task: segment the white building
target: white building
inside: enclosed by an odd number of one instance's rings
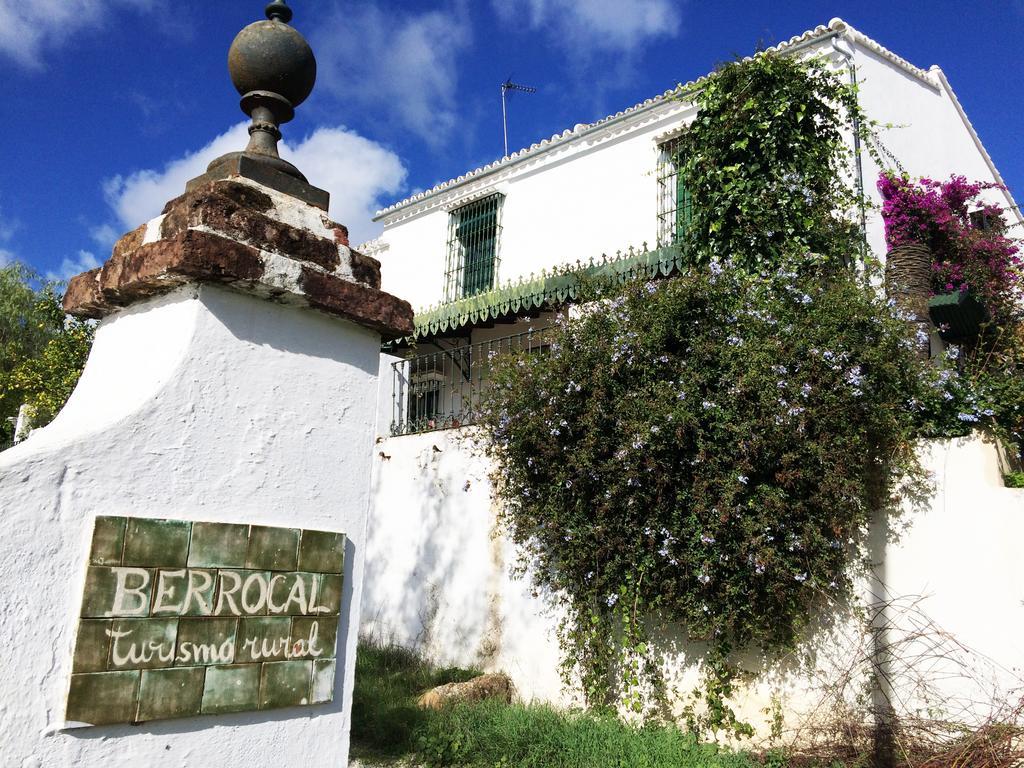
[[[406,297],[418,310],[420,352],[434,350],[422,342],[443,338],[442,347],[464,346],[524,331],[527,326],[508,322],[549,306],[557,287],[529,277],[562,265],[616,257],[621,252],[664,249],[646,260],[669,270],[680,196],[674,167],[673,140],[697,113],[692,97],[700,81],[678,87],[594,123],[583,124],[383,209],[376,218],[384,224],[384,235],[363,249],[383,262],[387,291]],[[861,106],[870,119],[896,128],[877,131],[877,152],[914,176],[947,177],[954,172],[981,181],[1003,182],[940,67],[918,68],[837,18],[828,23],[768,50],[799,56],[827,58],[841,76],[857,82]],[[396,428],[405,431],[431,423],[466,423],[463,402],[471,395],[455,391],[413,406],[410,426],[396,410]],[[861,152],[851,175],[873,203],[881,203],[875,184],[880,170],[867,152]],[[884,229],[877,206],[869,210],[863,225],[868,245],[877,256],[885,254]],[[440,378],[439,361],[424,360],[420,389]],[[1011,209],[1017,208],[1008,192],[998,202]],[[462,371],[464,383],[480,372]],[[518,299],[532,298],[528,313]],[[441,419],[427,418],[436,410]]]
[[[524,695],[564,699],[557,675],[558,650],[540,603],[529,597],[529,585],[508,578],[509,545],[491,536],[494,527],[486,465],[462,440],[466,426],[486,380],[486,359],[490,349],[544,343],[542,330],[553,307],[569,298],[569,281],[550,275],[560,265],[580,263],[607,270],[671,273],[676,265],[677,192],[672,143],[697,112],[691,97],[700,82],[677,87],[597,122],[582,124],[386,208],[378,214],[384,235],[361,249],[383,262],[384,290],[407,298],[418,310],[416,348],[405,363],[386,356],[382,366],[376,495],[364,598],[364,632],[379,639],[420,645],[438,661],[504,669],[512,674]],[[940,67],[918,68],[838,18],[768,50],[789,55],[825,57],[842,76],[858,83],[860,104],[870,119],[898,127],[879,132],[875,148],[911,175],[945,178],[954,173],[976,180],[1003,182]],[[1024,492],[991,488],[993,514],[1006,516],[980,523],[996,536],[1020,535],[1011,510],[1024,511]],[[851,173],[871,201],[881,203],[875,185],[880,169],[866,152]],[[1024,637],[1023,586],[1016,602],[985,606]],[[877,207],[868,211],[864,225],[867,242],[874,254],[885,255],[883,224]],[[931,576],[913,552],[893,566],[929,584]],[[1024,640],[994,649],[1008,667],[1024,662]],[[1009,562],[993,566],[1002,578],[1021,581]],[[956,626],[964,622],[963,610],[953,605],[947,612]],[[1009,192],[995,194],[999,203],[1017,212]],[[996,460],[979,447],[982,465]],[[963,487],[947,493],[969,499]],[[906,589],[923,587],[910,578]]]

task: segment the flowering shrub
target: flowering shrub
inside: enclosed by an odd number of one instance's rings
[[[943,182],[926,179],[914,182],[905,176],[882,174],[877,185],[885,201],[882,209],[888,247],[922,243],[934,253],[932,288],[934,293],[968,290],[984,302],[993,318],[977,340],[963,347],[950,347],[944,360],[934,372],[935,379],[923,406],[922,435],[935,436],[962,436],[977,428],[991,429],[1020,459],[1024,459],[1024,330],[1021,325],[1022,305],[1022,262],[1016,242],[1008,237],[1002,207],[980,201],[981,193],[1000,185],[968,181],[960,175]]]
[[[919,360],[913,326],[864,279],[845,267],[863,246],[848,215],[862,203],[843,183],[846,151],[840,133],[854,119],[865,125],[852,92],[822,66],[763,56],[727,66],[704,87],[697,118],[681,140],[680,173],[694,200],[685,245],[690,271],[659,283],[637,282],[596,296],[577,316],[559,319],[548,355],[499,356],[492,361],[492,383],[480,420],[486,449],[494,462],[501,517],[536,584],[565,606],[561,634],[567,683],[578,675],[591,705],[626,705],[639,713],[666,700],[658,639],[677,627],[707,644],[690,724],[707,729],[749,733],[727,704],[741,670],[736,654],[755,649],[767,663],[799,645],[813,624],[853,601],[852,580],[862,564],[871,514],[891,504],[921,477],[912,444],[915,437],[993,420],[1023,435],[1024,377],[1012,374],[1024,360],[1024,344],[976,363],[990,382],[985,390],[969,387],[956,361],[938,368]],[[975,229],[966,211],[980,190],[959,181],[920,193],[908,181],[886,176],[887,222],[893,244],[929,235],[944,248],[936,274],[1001,300],[1009,294],[994,265],[1014,266],[1016,251],[1002,233]]]
[[[729,653],[754,648],[773,656],[799,643],[817,606],[851,596],[851,565],[858,562],[870,513],[897,493],[895,477],[913,474],[915,463],[910,445],[920,370],[907,325],[848,271],[815,265],[755,279],[712,263],[711,269],[656,283],[633,283],[613,297],[591,304],[579,319],[561,319],[549,355],[496,358],[490,402],[482,421],[495,462],[504,521],[539,584],[566,603],[567,619],[562,628],[568,673],[580,673],[591,704],[622,702],[641,710],[641,690],[659,691],[658,658],[650,639],[661,628],[682,625],[690,636],[708,641],[701,726],[745,732],[726,704],[737,669]]]
[[[1008,325],[995,325],[987,329],[980,343],[964,349],[952,345],[934,368],[925,372],[926,387],[922,390],[920,433],[928,437],[948,437],[965,436],[977,429],[989,430],[999,437],[1018,463],[1024,463],[1024,328],[1019,323]]]
[[[1005,320],[1019,313],[1022,262],[1015,242],[1007,236],[1002,206],[979,201],[982,192],[1002,187],[994,183],[968,182],[965,177],[955,175],[942,182],[924,178],[915,183],[906,176],[885,172],[879,177],[878,188],[883,198],[882,215],[885,226],[887,245],[890,249],[909,244],[923,244],[934,253],[932,288],[934,293],[968,290],[981,299],[996,318]]]

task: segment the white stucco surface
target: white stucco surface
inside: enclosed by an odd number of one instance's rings
[[[490,494],[488,462],[473,448],[468,429],[383,439],[377,446],[361,632],[370,638],[419,648],[440,665],[479,666],[511,675],[522,697],[565,705],[576,702],[576,691],[564,689],[559,674],[560,655],[555,635],[557,620],[544,598],[532,596],[529,583],[511,575],[515,549],[495,529],[496,517]],[[925,443],[921,455],[935,482],[934,492],[920,510],[908,513],[898,539],[876,549],[878,573],[886,583],[879,596],[892,603],[890,638],[899,656],[892,670],[904,712],[925,711],[980,718],[1024,689],[1024,574],[1020,567],[1020,542],[1024,540],[1024,490],[1004,488],[995,446],[978,438]],[[827,706],[833,684],[851,669],[857,672],[844,693],[851,699],[869,668],[870,643],[861,625],[845,613],[836,613],[838,626],[814,639],[815,664],[808,667],[777,665],[736,697],[737,713],[767,735],[773,701],[781,702],[790,725]],[[664,645],[667,677],[684,697],[698,680],[700,647],[674,638]],[[865,584],[865,603],[870,602],[870,586]],[[921,640],[906,640],[918,632]]]
[[[522,699],[570,702],[571,696],[564,697],[558,671],[561,656],[553,631],[558,619],[543,601],[531,595],[531,582],[509,575],[516,561],[513,546],[499,533],[491,495],[488,461],[473,449],[466,430],[451,430],[384,440],[378,444],[374,459],[373,504],[367,542],[368,567],[365,580],[361,633],[367,640],[418,648],[438,664],[481,668],[485,671],[504,671],[512,676]]]
[[[102,321],[83,380],[55,422],[0,456],[0,516],[6,529],[0,539],[0,648],[0,765],[16,768],[56,768],[67,766],[239,768],[265,765],[342,768],[346,765],[357,621],[363,570],[373,424],[376,410],[379,334],[333,318],[212,287],[188,287],[134,306]],[[348,537],[334,704],[213,717],[64,730],[64,708],[93,517],[100,514],[249,523],[344,531]]]

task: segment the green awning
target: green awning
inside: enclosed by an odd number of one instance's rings
[[[475,325],[534,310],[551,309],[576,299],[582,282],[589,280],[612,280],[620,284],[635,278],[651,279],[669,276],[682,268],[682,255],[678,246],[667,246],[654,250],[642,250],[630,249],[613,257],[604,256],[599,260],[565,266],[550,273],[543,271],[540,276],[531,276],[489,291],[437,306],[416,314],[414,335],[401,341],[409,343],[434,336],[471,328]]]

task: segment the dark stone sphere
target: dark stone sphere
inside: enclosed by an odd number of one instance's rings
[[[229,51],[228,61],[230,74],[234,85],[242,96],[254,91],[268,91],[281,95],[295,107],[302,103],[311,93],[316,79],[316,61],[312,50],[302,35],[293,28],[279,21],[259,21],[244,28],[235,38]]]

